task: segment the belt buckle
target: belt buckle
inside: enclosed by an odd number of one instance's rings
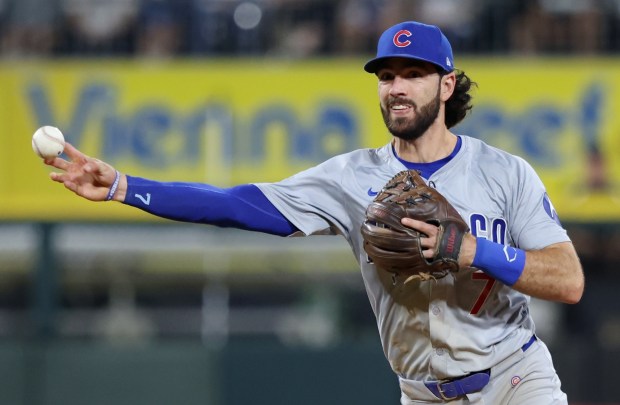
[[[441,383],[437,383],[437,387],[438,391],[440,394],[442,399],[445,400],[449,401],[458,398],[459,395],[456,395],[452,397],[447,396],[443,390],[442,387],[443,384]]]

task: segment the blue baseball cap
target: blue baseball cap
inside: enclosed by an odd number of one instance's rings
[[[393,26],[384,31],[379,40],[377,48],[377,54],[375,58],[367,62],[364,66],[364,70],[370,73],[376,73],[383,61],[388,58],[399,57],[425,61],[435,65],[445,72],[453,72],[454,66],[452,49],[448,40],[437,26],[429,25],[413,21],[407,21]]]

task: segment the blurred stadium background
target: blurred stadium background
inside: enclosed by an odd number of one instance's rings
[[[456,131],[477,136],[528,159],[541,174],[561,218],[578,248],[586,273],[586,293],[580,305],[572,306],[533,301],[539,335],[547,341],[571,404],[608,404],[619,400],[620,310],[618,270],[620,261],[620,0],[251,0],[0,0],[0,200],[0,403],[9,405],[102,404],[396,404],[399,397],[397,382],[381,352],[373,316],[356,265],[343,239],[329,237],[292,240],[232,230],[159,220],[119,204],[96,204],[80,200],[47,179],[48,171],[30,150],[30,136],[39,125],[58,125],[71,143],[131,174],[163,180],[198,181],[223,185],[277,180],[352,148],[381,146],[388,139],[378,113],[375,79],[360,69],[384,28],[398,21],[414,18],[441,26],[454,46],[457,66],[479,83],[474,112]]]

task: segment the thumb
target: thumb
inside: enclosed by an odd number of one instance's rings
[[[102,161],[98,159],[90,159],[84,166],[84,171],[89,174],[90,174],[103,184],[107,184],[111,185],[114,180],[115,174],[115,170],[109,165]]]

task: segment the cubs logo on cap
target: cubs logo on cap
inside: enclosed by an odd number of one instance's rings
[[[442,70],[446,72],[450,72],[454,70],[453,58],[452,48],[448,40],[438,27],[413,21],[408,21],[393,26],[387,29],[381,36],[378,43],[376,57],[365,64],[364,69],[370,73],[376,73],[383,61],[388,58],[399,57],[425,61],[436,65]]]
[[[402,38],[403,37],[407,38],[412,36],[413,34],[408,30],[400,30],[394,35],[393,40],[394,45],[398,47],[405,47],[410,45],[411,41],[407,40],[403,41]]]

